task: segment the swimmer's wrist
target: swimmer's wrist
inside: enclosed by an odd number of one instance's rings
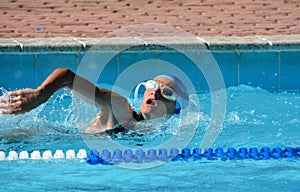
[[[40,97],[44,99],[48,99],[51,95],[51,91],[46,88],[48,87],[43,87],[41,86],[36,89],[38,97]]]

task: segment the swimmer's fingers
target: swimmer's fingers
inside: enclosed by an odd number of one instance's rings
[[[0,103],[6,103],[10,101],[11,97],[1,96],[0,99]]]
[[[21,113],[26,111],[23,108],[24,103],[26,103],[26,99],[19,97],[15,97],[17,98],[12,98],[7,102],[0,102],[0,112],[3,114],[16,114]]]
[[[1,103],[0,105],[0,109],[2,114],[13,114],[18,113],[22,111],[22,101],[20,100],[17,101],[9,103]]]
[[[1,97],[0,99],[0,103],[14,102],[15,101],[19,100],[23,97],[25,97],[33,91],[29,91],[28,89],[23,89],[25,90],[20,90],[8,92],[8,96],[4,97]]]
[[[23,90],[18,90],[16,91],[12,91],[7,94],[10,94],[8,95],[12,97],[16,97],[20,95],[21,95],[22,91]]]
[[[17,99],[13,99],[9,102],[4,102],[0,103],[0,108],[4,109],[7,108],[12,108],[20,106],[23,104],[23,101],[19,99],[15,98]]]
[[[33,93],[35,91],[32,89],[21,89],[23,90],[18,90],[9,92],[9,95],[12,97],[20,97],[18,96],[24,97],[28,96],[28,95]]]
[[[11,103],[10,102],[6,102],[3,98],[3,102],[1,99],[0,105],[0,109],[6,109],[11,108]]]
[[[32,95],[33,91],[32,89],[22,89],[24,90],[19,90],[10,92],[8,93],[9,97],[4,97],[0,98],[0,104],[7,103],[5,104],[13,103],[21,101],[25,103],[29,98],[31,93]]]
[[[9,102],[9,98],[0,98],[0,104]]]
[[[29,89],[22,89],[24,90],[20,90],[9,92],[9,98],[3,98],[1,102],[0,103],[0,111],[4,114],[15,114],[24,113],[29,111],[35,108],[46,101],[49,97],[42,97],[39,90]]]
[[[19,101],[23,98],[20,96],[16,97],[10,98],[2,98],[0,99],[0,103],[10,103]]]
[[[12,108],[1,110],[0,111],[1,114],[16,114],[23,113],[23,112],[22,108],[18,107],[14,108]]]

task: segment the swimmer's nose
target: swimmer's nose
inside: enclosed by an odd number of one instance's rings
[[[155,90],[157,91],[152,91],[149,93],[151,97],[152,96],[155,100],[158,100],[162,97],[160,95],[159,90]]]

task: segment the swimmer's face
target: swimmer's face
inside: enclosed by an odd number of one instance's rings
[[[155,118],[159,118],[163,117],[167,115],[173,115],[176,104],[176,101],[173,101],[165,98],[161,93],[161,88],[162,86],[166,86],[171,88],[176,91],[174,84],[170,79],[162,77],[158,77],[160,78],[156,78],[153,80],[159,84],[159,88],[155,90],[146,89],[143,99],[140,111],[143,116],[146,120]]]

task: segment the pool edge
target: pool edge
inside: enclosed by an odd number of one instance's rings
[[[58,52],[56,51],[65,52],[79,52],[88,50],[90,47],[95,46],[99,47],[102,51],[105,50],[113,51],[117,49],[119,50],[123,47],[134,46],[162,45],[176,47],[186,50],[199,50],[199,45],[204,46],[205,49],[212,50],[257,50],[262,50],[295,49],[299,49],[300,45],[300,34],[295,34],[291,35],[275,35],[267,36],[263,35],[259,36],[194,36],[182,37],[178,36],[162,37],[114,37],[92,38],[64,37],[40,38],[0,38],[0,52]]]

